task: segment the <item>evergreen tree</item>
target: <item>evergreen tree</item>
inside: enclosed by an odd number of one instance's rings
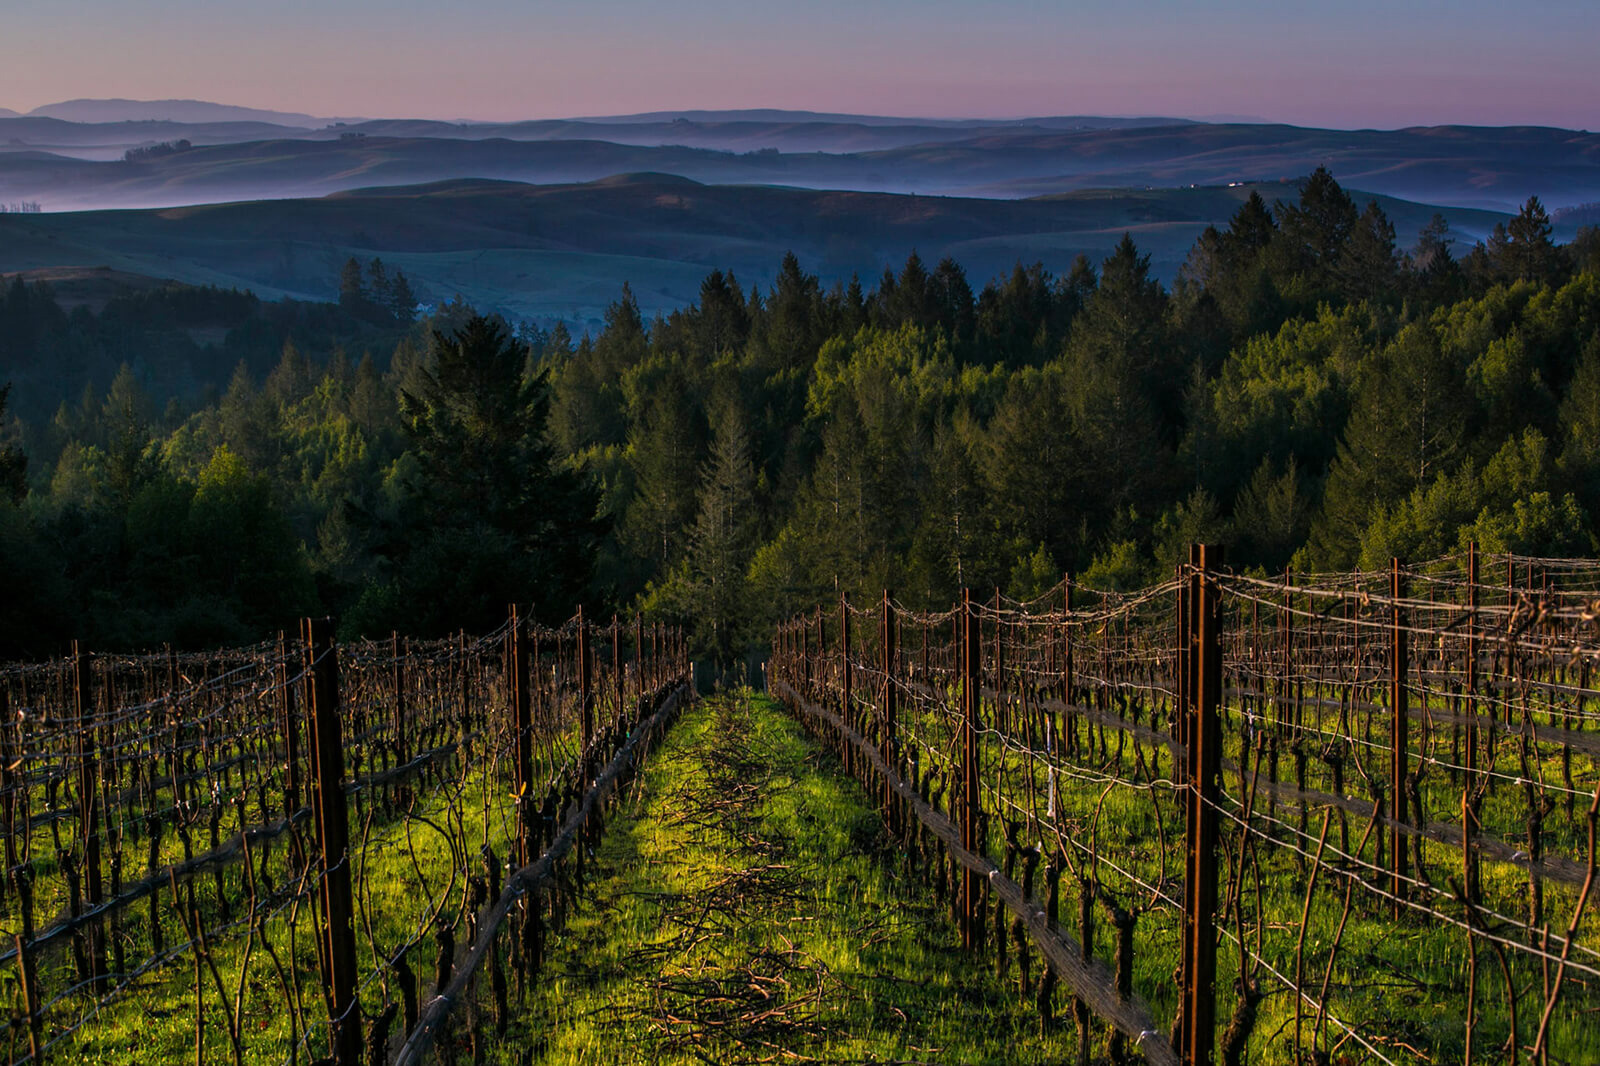
[[[341,268],[338,289],[339,306],[354,314],[358,314],[365,310],[368,300],[360,262],[352,255]]]
[[[121,367],[108,392],[101,413],[107,458],[107,486],[112,495],[124,508],[143,485],[154,475],[158,460],[147,452],[155,430],[151,423],[150,402],[142,386],[130,367],[125,364]]]
[[[399,407],[419,473],[415,486],[419,510],[397,576],[411,629],[436,634],[464,626],[486,632],[499,623],[508,602],[533,603],[541,616],[555,621],[569,616],[587,588],[600,529],[597,496],[575,471],[560,464],[544,433],[550,402],[546,379],[523,377],[526,354],[499,323],[476,315],[452,335],[432,334],[432,367],[420,369],[399,395]]]
[[[944,330],[959,363],[965,361],[973,343],[976,325],[973,293],[964,271],[954,259],[945,256],[939,263],[930,279],[930,293],[938,324]]]
[[[1524,280],[1542,282],[1554,280],[1561,268],[1560,256],[1551,239],[1552,228],[1548,214],[1537,196],[1531,196],[1516,216],[1507,223],[1497,224],[1488,243],[1487,254],[1496,278],[1503,281]]]
[[[823,339],[820,286],[816,276],[804,273],[796,256],[791,252],[785,254],[762,317],[761,341],[773,369],[780,371],[799,371],[808,367]],[[751,317],[756,317],[756,309],[750,308]]]
[[[5,413],[12,385],[8,383],[0,387],[0,497],[7,498],[14,502],[20,502],[27,492],[27,457],[20,446],[13,438]]]
[[[709,362],[724,353],[742,349],[749,335],[750,319],[736,277],[715,269],[701,284],[698,305],[690,311],[696,352]]]
[[[976,312],[976,349],[981,362],[1000,364],[1012,368],[1038,364],[1053,355],[1062,337],[1051,275],[1037,262],[1025,268],[1019,261],[1002,283],[990,282],[979,295]]]
[[[392,306],[393,288],[387,269],[380,258],[374,257],[367,266],[366,295],[371,302],[378,307],[387,310]]]
[[[1462,458],[1471,405],[1460,364],[1441,349],[1436,334],[1421,324],[1409,325],[1364,371],[1361,387],[1330,472],[1320,521],[1312,533],[1312,564],[1342,569],[1356,562],[1362,532],[1385,502],[1400,499],[1452,469]]]
[[[1165,353],[1163,325],[1167,299],[1159,282],[1150,275],[1150,255],[1140,255],[1130,235],[1125,233],[1113,253],[1102,264],[1098,287],[1090,298],[1074,330],[1074,344],[1084,346],[1134,375],[1147,375],[1158,368]]]
[[[388,309],[400,323],[407,324],[413,321],[418,300],[406,276],[403,271],[395,271],[389,292]]]
[[[875,326],[887,332],[893,332],[905,325],[912,325],[925,330],[930,330],[940,324],[942,307],[933,279],[927,271],[919,254],[914,249],[908,257],[901,272],[891,283],[882,284],[873,305],[872,320]],[[954,279],[946,279],[946,286]]]
[[[1278,234],[1278,227],[1268,206],[1258,190],[1252,189],[1248,197],[1231,219],[1227,233],[1226,248],[1236,270],[1250,267],[1261,254],[1269,248]]]
[[[1339,261],[1338,270],[1345,293],[1353,301],[1379,301],[1392,297],[1398,281],[1399,262],[1393,225],[1375,201],[1370,201],[1353,228],[1347,245]]]
[[[841,336],[851,336],[867,325],[869,318],[866,298],[858,274],[853,273],[840,302],[839,317],[834,334]]]
[[[654,378],[632,412],[625,455],[633,476],[634,489],[618,531],[624,545],[657,572],[664,572],[679,561],[684,551],[686,531],[694,516],[696,476],[704,438],[703,422],[696,408],[692,387],[679,368],[675,367]]]
[[[1277,226],[1260,192],[1252,190],[1244,204],[1236,211],[1226,232],[1209,226],[1198,239],[1180,273],[1180,280],[1199,286],[1213,301],[1235,339],[1274,329],[1282,322],[1282,303],[1266,254],[1279,234]]]
[[[1341,260],[1347,243],[1358,222],[1358,214],[1354,203],[1325,166],[1319,166],[1303,184],[1298,204],[1279,204],[1279,234],[1274,246],[1279,250],[1277,268],[1285,278],[1299,277],[1302,297],[1313,302],[1335,287]]]
[[[1291,456],[1286,466],[1281,469],[1275,467],[1271,458],[1264,458],[1235,502],[1232,527],[1237,544],[1239,564],[1256,564],[1275,573],[1289,562],[1295,550],[1304,543],[1312,521],[1312,504],[1303,486],[1295,459]]]
[[[740,411],[727,407],[716,422],[698,496],[698,512],[691,538],[690,563],[698,644],[719,663],[731,663],[742,651],[747,639],[747,615],[746,575],[756,546],[755,472],[751,457],[750,443]]]
[[[1448,222],[1442,214],[1435,213],[1429,223],[1419,231],[1417,243],[1408,258],[1412,289],[1427,305],[1436,306],[1452,302],[1462,295],[1464,281],[1461,269],[1451,250],[1454,240]]]
[[[1052,366],[1043,369],[1027,368],[1009,377],[1005,394],[988,423],[982,458],[986,494],[985,509],[1011,545],[1040,546],[1055,559],[1072,560],[1089,516],[1096,508],[1098,487],[1084,442],[1072,430],[1071,406],[1059,368]]]

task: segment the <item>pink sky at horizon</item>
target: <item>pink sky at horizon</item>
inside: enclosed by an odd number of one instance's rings
[[[1039,0],[998,0],[982,6],[947,0],[818,0],[804,8],[727,0],[684,0],[670,9],[636,0],[594,0],[581,7],[510,0],[468,0],[447,12],[420,0],[282,0],[271,8],[230,0],[150,0],[138,6],[107,0],[58,0],[9,14],[0,44],[0,105],[19,111],[71,98],[193,99],[325,116],[511,120],[695,109],[778,108],[916,117],[1012,117],[1071,114],[1253,117],[1302,125],[1391,127],[1436,124],[1600,126],[1600,86],[1592,53],[1600,35],[1600,4],[1552,0],[1515,14],[1488,0],[1360,0],[1305,13],[1257,0],[1227,0],[1198,7],[1173,0],[1129,0],[1116,9]]]

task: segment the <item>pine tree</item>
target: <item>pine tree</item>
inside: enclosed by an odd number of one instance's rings
[[[802,271],[798,260],[792,252],[785,254],[766,309],[762,342],[776,370],[795,370],[809,365],[823,339],[820,286],[817,278]]]
[[[1393,294],[1398,280],[1399,261],[1396,249],[1394,226],[1374,200],[1369,202],[1353,228],[1347,245],[1338,263],[1338,271],[1345,293],[1354,301],[1366,300],[1375,301]]]
[[[695,343],[701,356],[710,361],[724,353],[741,349],[748,337],[751,322],[736,278],[716,269],[701,283],[698,305],[691,313]]]
[[[1455,243],[1447,218],[1436,212],[1429,223],[1419,230],[1417,243],[1407,258],[1409,287],[1428,305],[1437,306],[1453,302],[1462,295],[1464,278],[1461,265],[1454,257],[1450,247]]]
[[[341,270],[338,290],[340,306],[349,312],[358,314],[365,309],[367,302],[367,294],[365,288],[362,269],[358,260],[353,256],[346,261]]]
[[[1278,233],[1278,228],[1264,199],[1257,190],[1252,189],[1250,195],[1232,218],[1227,233],[1227,252],[1233,259],[1235,268],[1243,268],[1252,264],[1256,258],[1269,247]]]
[[[400,323],[407,324],[413,321],[418,300],[404,272],[397,270],[393,277],[389,294],[388,308]]]
[[[930,280],[931,297],[936,313],[938,325],[943,329],[959,362],[964,362],[970,353],[976,326],[973,292],[962,268],[953,258],[945,257],[938,263]]]
[[[1542,282],[1552,281],[1562,265],[1560,254],[1551,240],[1552,228],[1549,217],[1537,195],[1529,198],[1516,216],[1507,223],[1497,224],[1488,243],[1488,256],[1496,277],[1503,281],[1526,280]]]
[[[495,625],[508,602],[534,603],[544,618],[562,620],[575,607],[588,584],[601,526],[596,492],[573,470],[559,463],[544,434],[550,400],[545,377],[524,378],[525,351],[498,322],[475,314],[450,336],[432,334],[433,367],[421,368],[399,393],[400,412],[420,475],[414,486],[418,510],[398,572],[408,610],[415,612],[407,626],[424,632]]]
[[[154,458],[146,454],[153,434],[149,397],[129,365],[123,364],[108,391],[101,413],[102,424],[107,447],[107,468],[108,486],[116,500],[125,507],[137,492],[154,474],[157,464]]]
[[[26,493],[27,457],[18,443],[9,438],[6,416],[6,410],[12,385],[8,383],[0,387],[0,495],[19,503]]]
[[[1437,335],[1423,324],[1413,324],[1403,329],[1394,342],[1362,370],[1362,385],[1329,474],[1320,521],[1313,531],[1311,547],[1316,565],[1343,569],[1357,560],[1362,532],[1380,508],[1453,469],[1463,457],[1463,447],[1473,406],[1459,362],[1441,349]]]
[[[749,438],[740,411],[730,407],[719,418],[713,434],[710,455],[703,469],[698,513],[692,533],[690,559],[700,643],[719,663],[731,662],[742,649],[748,614],[746,576],[756,545],[755,472],[751,457]]]
[[[368,299],[376,306],[387,310],[391,306],[393,294],[393,286],[386,268],[380,258],[375,257],[368,263],[366,289]]]
[[[1336,281],[1340,260],[1358,220],[1358,213],[1353,201],[1324,166],[1319,166],[1306,181],[1297,204],[1280,204],[1278,246],[1282,249],[1280,269],[1286,276],[1301,275],[1314,294],[1333,288]]]
[[[976,345],[981,361],[999,363],[1012,368],[1038,363],[1052,355],[1061,338],[1061,320],[1078,311],[1077,293],[1069,290],[1058,293],[1049,273],[1037,262],[1026,268],[1019,261],[1003,282],[986,284],[978,299],[976,313]],[[1072,302],[1071,311],[1065,316],[1058,314],[1058,305]],[[1084,259],[1082,264],[1090,277],[1089,291],[1093,290],[1093,270]]]

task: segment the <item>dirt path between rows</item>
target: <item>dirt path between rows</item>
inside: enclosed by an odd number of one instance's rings
[[[820,753],[774,702],[724,697],[690,710],[650,761],[591,863],[578,910],[552,940],[528,1028],[539,1035],[517,1058],[526,1062],[762,1063],[767,1062],[911,1063],[1052,1061],[1065,1047],[1064,1036],[1041,1040],[1038,1017],[960,948],[944,912],[930,893],[898,871],[877,816],[829,757]]]

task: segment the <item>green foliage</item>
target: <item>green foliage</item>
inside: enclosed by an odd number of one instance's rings
[[[1463,456],[1470,409],[1460,364],[1441,349],[1433,331],[1412,323],[1360,370],[1360,389],[1329,474],[1320,523],[1313,532],[1310,545],[1316,565],[1342,569],[1355,560],[1360,533],[1369,516],[1389,500],[1403,497],[1455,466]]]
[[[1041,543],[1031,555],[1020,556],[1011,571],[1005,586],[1007,594],[1018,600],[1027,601],[1036,600],[1058,584],[1062,578],[1062,574],[1054,559]]]
[[[1273,571],[1279,570],[1288,563],[1299,546],[1304,543],[1313,518],[1313,506],[1293,456],[1280,470],[1270,458],[1265,457],[1235,501],[1231,535],[1238,549],[1238,557]]]
[[[1319,166],[1305,182],[1298,203],[1278,204],[1279,233],[1272,242],[1275,264],[1283,283],[1280,287],[1302,300],[1312,304],[1335,287],[1348,257],[1347,245],[1356,229],[1359,219],[1354,202],[1325,167]]]
[[[929,1047],[941,1062],[1008,1064],[1061,1061],[1077,1041],[1069,1025],[1041,1034],[1033,1005],[971,952],[965,952],[933,892],[897,874],[882,823],[864,796],[772,701],[743,692],[697,703],[653,754],[628,804],[593,854],[585,890],[594,905],[572,909],[559,935],[552,935],[545,966],[494,1052],[509,1048],[508,1061],[530,1045],[540,1048],[534,1060],[556,1066],[596,1062],[666,1066],[776,1059],[841,1063],[927,1063]],[[664,1013],[675,1025],[655,1024]]]
[[[550,397],[544,376],[524,377],[527,352],[497,322],[475,315],[449,337],[434,331],[429,361],[399,391],[399,408],[418,472],[400,531],[400,564],[394,571],[408,605],[408,628],[434,636],[462,627],[484,631],[495,628],[508,602],[532,603],[540,615],[554,620],[568,617],[587,589],[594,543],[600,531],[595,490],[575,471],[560,465],[544,433]]]
[[[1339,567],[1449,552],[1467,541],[1541,554],[1591,551],[1600,501],[1600,280],[1583,248],[1551,245],[1536,201],[1495,241],[1457,260],[1438,220],[1401,256],[1390,221],[1318,170],[1290,204],[1247,199],[1227,227],[1202,233],[1170,294],[1129,235],[1099,264],[1080,257],[1059,276],[1034,263],[974,288],[957,263],[909,257],[874,285],[825,285],[789,255],[764,291],[713,270],[694,304],[648,322],[625,287],[595,333],[574,338],[564,324],[504,324],[456,300],[407,332],[391,296],[404,277],[378,260],[346,264],[346,307],[262,303],[243,294],[178,288],[113,299],[102,311],[63,312],[48,287],[14,282],[0,291],[0,357],[17,370],[0,417],[0,534],[20,588],[0,609],[0,636],[14,652],[51,648],[73,635],[108,646],[217,643],[266,635],[308,609],[334,612],[347,634],[494,629],[511,601],[559,619],[577,602],[686,621],[700,655],[736,661],[774,619],[842,592],[871,601],[886,587],[916,608],[944,608],[966,587],[1033,596],[1071,570],[1102,589],[1135,588],[1165,573],[1191,540],[1223,540],[1238,567]],[[227,323],[227,342],[202,348],[186,333]],[[195,359],[232,373],[199,392]]]
[[[6,498],[14,503],[20,501],[26,493],[27,457],[20,445],[14,438],[14,432],[8,423],[6,407],[11,385],[0,386],[0,498]]]
[[[1560,254],[1551,240],[1552,229],[1549,217],[1538,197],[1533,195],[1509,223],[1497,224],[1488,244],[1488,255],[1494,275],[1503,280],[1548,281],[1561,269]]]
[[[1251,337],[1224,362],[1215,380],[1203,382],[1195,393],[1189,427],[1189,446],[1203,483],[1224,496],[1235,493],[1265,457],[1280,465],[1292,459],[1301,469],[1321,474],[1334,457],[1335,441],[1327,429],[1344,421],[1348,407],[1349,378],[1368,357],[1375,342],[1374,330],[1353,308],[1339,313],[1325,311],[1313,320],[1294,319],[1273,334]]]
[[[756,544],[755,471],[741,411],[725,409],[715,428],[699,494],[699,512],[691,534],[688,577],[689,616],[698,648],[718,663],[727,663],[752,644],[746,575]]]
[[[1188,559],[1188,545],[1200,543],[1222,543],[1228,539],[1230,525],[1223,516],[1217,500],[1203,488],[1197,488],[1185,499],[1179,502],[1159,518],[1154,529],[1154,554],[1158,572]]]
[[[1131,539],[1118,542],[1096,557],[1082,576],[1083,583],[1092,588],[1107,591],[1133,591],[1147,584],[1153,565],[1143,554],[1137,541]]]
[[[1392,556],[1408,560],[1425,559],[1463,548],[1475,540],[1482,550],[1551,557],[1585,555],[1595,550],[1591,528],[1574,493],[1561,491],[1559,475],[1547,438],[1532,428],[1506,441],[1480,472],[1471,461],[1415,490],[1397,506],[1380,511],[1361,537],[1361,566],[1368,568],[1383,567]]]

